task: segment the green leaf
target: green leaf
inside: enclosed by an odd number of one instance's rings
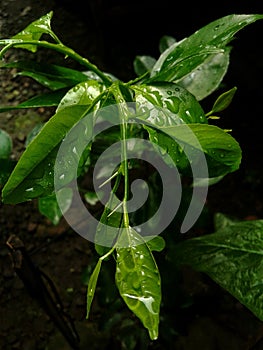
[[[6,106],[0,107],[0,113],[12,110],[21,109],[31,108],[48,107],[53,107],[58,106],[58,105],[65,94],[68,90],[69,89],[62,89],[56,91],[43,94],[32,98],[15,106],[14,105],[10,106]]]
[[[140,118],[159,128],[171,125],[176,125],[184,123],[208,123],[202,108],[194,96],[185,89],[174,83],[161,82],[150,85],[146,85],[132,86],[132,88],[135,92],[135,100],[138,105],[138,111],[143,113]]]
[[[227,217],[225,223],[222,218],[223,214],[216,214],[220,216],[221,225],[215,233],[187,240],[177,245],[175,250],[170,254],[177,255],[178,264],[186,264],[191,266],[195,269],[205,273],[211,277],[215,282],[225,289],[249,309],[261,320],[263,320],[263,286],[262,282],[263,274],[263,220],[243,221],[232,221]]]
[[[88,80],[88,77],[83,73],[79,71],[65,67],[53,64],[49,64],[41,62],[29,61],[16,61],[1,66],[1,68],[16,68],[22,71],[17,74],[30,77],[42,85],[52,90],[56,90],[61,89],[66,87],[68,88],[73,86],[81,82]]]
[[[136,57],[133,63],[135,73],[139,76],[147,72],[151,71],[156,61],[156,59],[150,56],[136,56]]]
[[[227,108],[230,104],[236,92],[237,89],[238,88],[234,87],[233,88],[222,94],[218,97],[214,104],[211,112],[209,112],[209,116],[211,114],[220,112]]]
[[[69,106],[78,105],[88,105],[103,91],[104,87],[104,85],[103,85],[97,81],[93,80],[89,80],[89,81],[82,82],[78,84],[72,88],[64,95],[59,104],[57,110],[57,112]]]
[[[162,127],[159,130],[151,128],[147,128],[151,141],[158,144],[161,147],[166,150],[176,166],[181,172],[191,176],[191,171],[190,166],[195,169],[202,168],[204,159],[202,155],[205,155],[205,158],[207,165],[210,178],[223,176],[238,169],[240,165],[242,154],[241,149],[237,141],[229,134],[220,128],[212,125],[202,124],[182,124],[182,125]],[[203,175],[201,171],[200,176]]]
[[[82,118],[87,108],[86,106],[73,106],[64,109],[56,114],[42,127],[41,131],[30,143],[22,155],[4,188],[3,187],[2,196],[3,202],[13,204],[25,201],[29,199],[50,194],[54,188],[54,165],[59,145],[66,134],[75,124],[78,120]],[[64,168],[64,173],[70,172],[69,166]]]
[[[3,189],[3,201],[6,203],[19,203],[34,198],[51,194],[54,188],[54,165],[59,147],[66,134],[83,118],[92,106],[94,99],[100,95],[100,89],[101,85],[97,82],[86,82],[92,84],[92,90],[86,89],[87,97],[82,96],[79,101],[78,88],[76,90],[76,100],[85,105],[71,105],[70,100],[65,101],[65,106],[61,107],[53,117],[43,126],[41,130],[28,146],[22,155],[8,181]],[[74,179],[74,165],[81,168],[82,164],[79,165],[79,160],[78,149],[82,149],[82,144],[88,136],[85,132],[92,135],[93,129],[93,120],[88,120],[89,125],[78,124],[77,126],[84,137],[72,140],[72,153],[68,154],[64,159],[60,159],[61,165],[61,188]],[[82,157],[80,163],[85,161]],[[74,99],[72,99],[72,104],[74,104]]]
[[[145,239],[146,242],[147,240],[147,245],[151,251],[155,251],[160,252],[165,248],[165,240],[160,236],[146,236]]]
[[[213,67],[220,57],[219,64],[224,66],[213,80],[214,87],[210,86],[211,91],[216,88],[222,79],[227,67],[228,57],[223,57],[229,55],[229,49],[227,45],[234,37],[236,33],[246,26],[258,20],[263,18],[263,15],[254,14],[248,15],[237,15],[228,15],[210,23],[197,31],[189,37],[175,43],[166,50],[162,54],[157,61],[151,72],[151,77],[147,82],[158,81],[163,81],[178,82],[192,72],[196,74],[196,69],[201,68],[201,72],[197,77],[203,82],[209,75],[212,79],[212,73],[218,71]],[[207,64],[211,65],[212,62],[212,69],[207,69]],[[204,79],[202,76],[204,73]]]
[[[12,150],[12,140],[9,134],[3,130],[1,128],[0,131],[0,159],[7,159],[10,157]]]
[[[185,88],[195,96],[198,101],[202,100],[216,90],[220,85],[227,71],[229,64],[230,56],[229,58],[230,50],[226,49],[224,53],[218,53],[208,56],[208,58],[195,69],[185,76],[180,79],[176,80],[179,85]]]
[[[148,330],[150,338],[153,340],[158,338],[159,316],[161,297],[161,284],[159,272],[154,258],[147,244],[137,232],[131,228],[126,228],[122,230],[118,243],[121,246],[127,246],[127,248],[116,248],[117,253],[116,268],[116,273],[115,277],[117,286],[122,297],[129,308],[141,321]]]
[[[88,319],[90,312],[91,307],[93,299],[95,294],[98,277],[100,272],[103,259],[99,258],[99,259],[95,267],[89,280],[87,292],[87,310],[86,319]]]
[[[60,190],[55,194],[50,195],[46,197],[39,198],[38,201],[38,206],[40,213],[44,215],[55,225],[59,223],[61,218],[65,212],[69,209],[72,201],[73,195],[73,193],[71,188],[63,188]],[[61,205],[59,206],[56,197],[59,196],[60,198],[59,203],[63,203],[63,208]]]
[[[4,185],[7,181],[9,177],[15,166],[16,163],[17,162],[11,159],[2,159],[4,158],[0,159],[0,187],[3,187]]]
[[[53,38],[59,43],[59,41],[56,37],[51,28],[51,20],[53,15],[53,11],[50,11],[50,12],[28,25],[26,28],[16,35],[11,38],[16,39],[18,39],[22,41],[39,40],[43,34],[47,34],[51,36]],[[35,52],[37,51],[37,46],[35,45],[20,45],[16,47],[18,47],[26,49],[30,51]]]
[[[159,49],[160,53],[162,53],[171,46],[175,43],[176,43],[176,39],[174,37],[167,35],[163,35],[165,36],[161,37],[159,44]]]

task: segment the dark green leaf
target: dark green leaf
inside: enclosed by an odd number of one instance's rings
[[[160,305],[161,299],[161,285],[159,272],[154,258],[148,246],[137,232],[131,228],[127,228],[122,230],[118,243],[121,247],[116,249],[117,253],[116,280],[116,284],[122,297],[127,305],[141,321],[146,329],[147,327],[151,340],[157,339],[158,335]]]
[[[0,159],[0,186],[1,188],[4,186],[8,179],[16,164],[16,163],[14,160],[10,159]]]
[[[69,89],[63,89],[43,94],[32,98],[26,101],[21,103],[18,105],[6,106],[0,107],[0,113],[5,112],[10,110],[23,109],[29,108],[50,107],[54,107],[58,106],[58,105],[65,94],[68,90]]]
[[[93,299],[95,294],[98,277],[101,269],[102,261],[104,261],[100,258],[97,263],[89,280],[87,292],[87,311],[86,318],[90,317],[89,316],[90,311]]]
[[[195,269],[209,275],[213,280],[230,293],[255,314],[261,320],[263,320],[263,286],[262,282],[263,272],[263,220],[245,221],[231,221],[228,217],[226,221],[215,233],[187,240],[177,245],[176,250],[171,253],[177,255],[178,264],[185,264],[190,265]],[[221,216],[219,220],[223,221]]]
[[[9,134],[3,130],[1,128],[0,131],[0,159],[7,159],[10,157],[12,150],[12,140]]]
[[[22,71],[17,74],[30,77],[35,80],[39,83],[48,88],[52,90],[56,90],[61,89],[66,87],[68,88],[74,86],[80,82],[87,81],[88,77],[83,73],[79,71],[65,67],[57,65],[40,62],[30,61],[18,61],[16,62],[8,63],[0,67],[3,68],[16,68]]]
[[[72,189],[68,188],[63,188],[55,194],[50,195],[46,197],[39,198],[38,201],[38,206],[40,213],[44,215],[56,226],[59,222],[64,213],[68,210],[70,206],[72,201],[73,195]],[[60,198],[59,203],[62,204],[63,202],[63,207],[60,205],[59,207],[56,197],[59,196]]]
[[[228,91],[220,95],[215,102],[213,106],[212,111],[208,114],[216,113],[220,112],[228,107],[232,101],[237,89],[236,86]]]

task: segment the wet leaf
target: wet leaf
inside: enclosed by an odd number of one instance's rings
[[[257,220],[241,221],[225,219],[223,214],[217,214],[218,227],[215,233],[205,235],[201,237],[186,240],[178,244],[173,254],[177,255],[178,264],[186,264],[191,266],[195,269],[209,275],[212,279],[236,298],[249,309],[261,320],[263,320],[263,286],[262,282],[263,272],[263,220]]]
[[[159,319],[159,314],[161,298],[161,284],[159,272],[154,258],[149,247],[148,246],[137,232],[131,228],[127,228],[122,230],[122,231],[118,244],[125,247],[116,248],[117,253],[116,268],[116,273],[115,277],[117,286],[122,297],[129,308],[141,321],[146,329],[147,327],[151,340],[157,339],[158,335]]]

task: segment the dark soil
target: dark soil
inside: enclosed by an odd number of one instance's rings
[[[161,312],[160,339],[150,343],[142,327],[122,305],[117,308],[118,322],[108,312],[114,309],[115,299],[108,303],[104,299],[103,288],[110,289],[104,284],[100,285],[93,306],[90,319],[86,321],[86,271],[90,271],[97,259],[93,245],[73,231],[63,219],[56,227],[38,211],[37,202],[33,201],[14,206],[0,204],[0,216],[0,349],[43,350],[70,349],[69,345],[52,320],[28,292],[15,270],[6,242],[12,233],[17,235],[24,244],[32,262],[51,279],[62,300],[65,309],[74,322],[81,341],[81,349],[116,349],[235,350],[263,350],[263,324],[246,308],[207,277],[190,269],[183,269],[180,279],[172,277],[163,285],[164,303]],[[95,1],[84,2],[46,0],[44,5],[30,0],[16,1],[0,0],[0,37],[9,37],[14,35],[32,21],[53,9],[54,14],[52,27],[65,43],[97,64],[100,68],[126,80],[134,77],[132,62],[136,54],[158,55],[158,42],[161,36],[167,34],[181,39],[212,20],[231,13],[263,13],[256,1],[248,6],[214,5],[207,10],[205,5],[199,4],[191,11],[185,5],[177,15],[166,6],[146,1],[134,1],[130,4],[117,1]],[[259,38],[263,30],[262,23],[256,23],[239,35],[233,46],[232,61],[225,82],[224,89],[238,87],[236,99],[218,122],[219,126],[233,129],[233,135],[240,143],[244,153],[240,170],[226,176],[220,183],[211,186],[207,200],[207,222],[201,222],[197,230],[203,234],[212,229],[211,222],[214,213],[221,212],[242,219],[263,219],[263,169],[261,159],[263,147],[261,132],[263,62],[258,57]],[[17,159],[23,150],[26,136],[38,122],[48,120],[53,110],[38,109],[4,113],[0,114],[0,128],[5,130],[12,136],[14,148],[12,158]],[[0,105],[15,104],[45,90],[28,78],[19,76],[14,71],[0,71]],[[14,51],[9,54],[7,61],[23,58],[24,52]],[[133,348],[129,332],[141,334],[137,344]],[[47,55],[41,50],[36,56],[52,62],[53,54]],[[183,308],[179,306],[180,298],[191,301],[190,305]],[[106,262],[105,274],[111,276],[111,269]],[[114,290],[114,279],[109,279],[108,283]],[[211,106],[213,99],[203,102]],[[122,326],[125,322],[135,328]]]

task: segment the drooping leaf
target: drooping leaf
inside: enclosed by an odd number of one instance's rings
[[[0,107],[0,113],[12,110],[21,109],[33,108],[48,107],[57,107],[60,102],[62,98],[68,90],[69,89],[62,89],[53,92],[49,92],[32,98],[28,100],[17,105],[13,105]]]
[[[115,277],[117,286],[122,297],[129,308],[141,321],[143,323],[144,327],[148,329],[149,335],[152,340],[157,339],[158,335],[159,321],[159,316],[161,297],[161,284],[159,272],[154,258],[148,246],[137,232],[131,228],[127,228],[122,230],[118,243],[121,247],[117,248],[116,273]]]
[[[263,270],[263,220],[257,220],[241,221],[225,219],[223,214],[217,214],[220,218],[216,232],[195,238],[186,240],[178,244],[173,252],[177,258],[178,264],[186,264],[191,266],[195,269],[205,273],[211,277],[215,282],[225,289],[249,309],[261,320],[263,320],[263,286],[262,282]]]
[[[1,68],[15,68],[19,70],[18,75],[21,75],[30,77],[42,85],[52,90],[58,90],[66,87],[67,88],[71,87],[81,82],[89,80],[88,79],[87,75],[77,70],[58,65],[41,62],[31,61],[17,61],[8,63],[1,66]]]

